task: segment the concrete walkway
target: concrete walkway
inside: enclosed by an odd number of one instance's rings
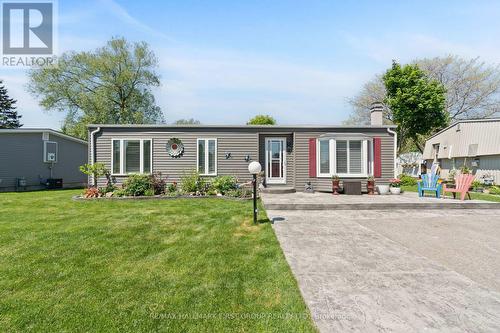
[[[416,209],[500,209],[500,203],[480,200],[469,200],[461,201],[456,199],[446,198],[437,198],[430,196],[419,198],[417,192],[409,192],[398,195],[335,195],[320,192],[310,193],[297,192],[285,194],[261,193],[266,209],[273,210],[336,210],[340,209],[347,210],[373,210]]]
[[[438,214],[444,222],[448,215],[449,222],[466,212],[457,210],[426,212],[409,211],[268,211],[269,218],[284,217],[285,221],[275,222],[274,228],[287,259],[297,279],[304,298],[320,331],[327,332],[500,332],[500,294],[493,287],[478,283],[472,274],[470,278],[449,268],[448,262],[435,258],[431,259],[414,247],[409,248],[402,243],[393,240],[372,229],[370,224],[380,224],[395,220],[428,221],[431,214]],[[477,214],[486,214],[485,220],[493,219],[500,228],[500,211],[475,211],[469,214],[471,224]],[[405,228],[399,224],[394,226],[411,238],[411,233],[418,234],[419,227]],[[441,231],[443,247],[453,252],[453,243],[447,248],[446,241],[454,236]],[[487,258],[482,264],[498,265],[492,272],[496,274],[499,264],[497,259]],[[493,228],[496,233],[495,237],[500,241],[498,228]],[[491,253],[499,249],[492,248]]]

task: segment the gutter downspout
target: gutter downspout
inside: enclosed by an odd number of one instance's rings
[[[90,153],[91,151],[90,158],[90,164],[93,165],[95,161],[94,160],[94,135],[100,131],[102,129],[99,127],[98,126],[95,130],[90,133]],[[89,176],[90,180],[91,179],[93,185],[94,181],[93,176]]]
[[[397,163],[396,159],[397,153],[397,132],[394,131],[389,128],[387,128],[387,132],[394,135],[394,168],[394,178],[397,178]]]

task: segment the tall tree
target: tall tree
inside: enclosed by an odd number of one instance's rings
[[[476,58],[472,59],[465,59],[452,55],[427,59],[419,59],[412,62],[420,67],[428,77],[439,81],[446,89],[446,110],[451,121],[476,118],[487,118],[500,115],[500,67],[488,65]],[[377,75],[363,86],[359,94],[348,101],[354,109],[345,124],[368,124],[370,119],[369,110],[371,103],[384,100],[386,93],[385,87],[381,76]],[[384,115],[387,123],[392,123],[392,114],[386,105]]]
[[[445,109],[445,95],[446,91],[442,84],[435,80],[431,79],[416,65],[401,65],[394,61],[392,67],[384,74],[383,79],[387,93],[387,97],[383,100],[392,112],[392,120],[398,127],[398,133],[401,143],[410,138],[421,152],[423,147],[420,141],[422,136],[428,135],[437,129],[445,126],[448,121],[448,115]]]
[[[478,118],[489,118],[500,114],[500,65],[492,66],[480,61],[478,57],[471,59],[465,59],[455,56],[450,55],[442,58],[438,57],[430,59],[421,59],[414,61],[429,77],[438,81],[447,88],[446,108],[452,120],[460,120]]]
[[[65,133],[83,138],[87,136],[87,124],[94,123],[125,124],[157,123],[164,121],[162,112],[156,104],[152,91],[152,87],[158,87],[160,83],[159,77],[155,70],[158,65],[156,57],[145,42],[129,43],[123,38],[112,38],[105,46],[90,52],[71,52],[65,53],[60,57],[56,66],[50,66],[32,69],[29,73],[29,90],[32,94],[40,99],[40,105],[46,109],[67,113],[62,128]]]
[[[179,119],[174,122],[175,125],[198,125],[202,123],[200,121],[193,118],[189,118],[191,119]]]
[[[3,84],[3,80],[0,80],[0,128],[7,129],[17,128],[21,127],[20,120],[21,116],[17,112],[15,104],[17,103],[17,101],[9,97],[8,92],[6,88]]]
[[[276,125],[276,121],[272,116],[266,115],[256,115],[256,116],[250,119],[247,123],[247,125]]]

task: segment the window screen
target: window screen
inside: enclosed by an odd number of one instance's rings
[[[330,171],[330,150],[329,152],[330,146],[330,141],[328,140],[320,140],[320,173],[324,174],[328,174]]]
[[[349,141],[349,173],[354,174],[358,174],[362,173],[362,148],[361,150],[362,145],[361,141]]]
[[[124,146],[125,168],[125,173],[140,173],[140,140],[124,140]]]
[[[336,141],[336,172],[340,174],[348,172],[347,167],[347,141],[343,140],[340,140]]]

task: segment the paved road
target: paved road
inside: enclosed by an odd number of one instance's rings
[[[275,222],[274,228],[289,263],[298,281],[300,289],[320,331],[327,332],[444,332],[500,332],[500,293],[498,289],[500,266],[500,211],[462,210],[446,211],[267,211],[270,217],[284,217],[285,221]]]

